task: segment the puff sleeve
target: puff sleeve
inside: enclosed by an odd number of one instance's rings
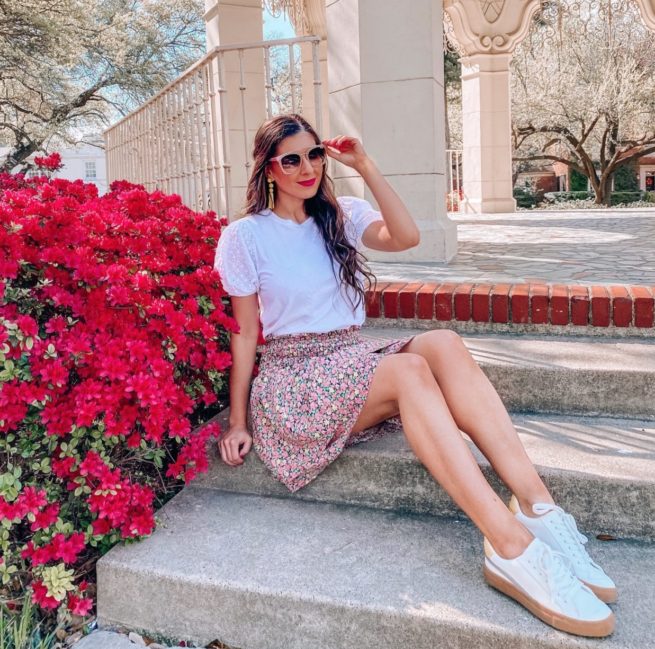
[[[363,247],[362,240],[363,233],[370,224],[376,221],[384,221],[381,213],[373,208],[371,204],[366,200],[351,196],[344,196],[337,199],[343,210],[346,216],[346,232],[351,242],[358,250]]]
[[[232,296],[244,296],[257,293],[259,288],[254,241],[251,232],[246,223],[239,221],[234,221],[221,231],[217,247],[214,265],[215,270],[220,274],[222,284],[228,294]]]

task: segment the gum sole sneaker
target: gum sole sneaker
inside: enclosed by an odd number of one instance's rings
[[[521,555],[513,559],[504,559],[497,554],[485,537],[484,545],[485,551],[484,576],[489,585],[517,601],[542,621],[559,630],[586,637],[605,637],[613,632],[615,624],[614,615],[607,605],[603,602],[571,572],[567,559],[536,538],[531,543]]]
[[[520,522],[537,538],[549,545],[552,549],[565,555],[571,561],[571,568],[575,575],[596,594],[599,599],[606,603],[612,603],[616,601],[618,596],[617,588],[611,578],[604,572],[602,568],[591,559],[584,546],[588,539],[578,531],[576,524],[572,516],[557,506],[549,504],[533,504],[533,513],[538,514],[538,518],[528,517],[522,512],[516,497],[512,496],[509,504],[509,508]]]

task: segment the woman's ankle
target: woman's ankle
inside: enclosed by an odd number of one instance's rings
[[[534,536],[526,530],[517,535],[511,537],[499,538],[494,540],[490,539],[489,540],[495,552],[502,558],[508,560],[514,559],[521,555],[534,539]]]
[[[530,518],[539,518],[539,514],[534,513],[533,509],[533,505],[538,504],[555,504],[550,494],[546,493],[547,494],[541,494],[534,496],[516,497],[522,514]]]

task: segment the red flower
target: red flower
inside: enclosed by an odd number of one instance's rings
[[[84,533],[78,532],[74,532],[67,539],[63,533],[58,533],[53,537],[52,542],[54,558],[58,558],[67,563],[75,563],[79,554],[85,547]]]
[[[125,538],[145,537],[154,530],[153,490],[139,482],[150,469],[137,449],[144,443],[151,450],[165,443],[168,460],[162,471],[188,481],[207,468],[206,442],[211,429],[194,430],[194,415],[217,403],[215,372],[223,372],[232,364],[223,333],[238,330],[238,323],[224,311],[225,293],[213,265],[217,240],[227,221],[210,212],[201,215],[185,207],[179,198],[123,181],[112,183],[111,191],[99,198],[96,185],[41,176],[29,178],[0,173],[0,279],[0,316],[32,339],[29,344],[13,344],[11,333],[0,321],[0,345],[10,345],[5,357],[21,370],[14,379],[0,383],[0,433],[28,431],[38,441],[53,445],[50,476],[29,473],[28,484],[12,503],[0,497],[0,518],[18,522],[30,514],[30,524],[13,526],[28,569],[59,560],[71,565],[95,550],[86,547],[84,533],[75,527],[65,534],[51,531],[57,521],[76,526],[93,517],[91,532],[102,537],[116,531]],[[33,580],[34,600],[44,607],[58,607],[39,579]],[[66,601],[70,609],[85,615],[92,606],[80,589]],[[36,159],[42,169],[53,170],[62,164],[59,154]],[[41,457],[18,458],[26,467]]]
[[[105,519],[98,518],[92,522],[93,534],[96,535],[104,535],[108,533],[111,529],[109,522]]]
[[[60,169],[64,166],[61,163],[61,154],[55,152],[45,157],[35,157],[34,162],[36,166],[40,168],[55,171]]]
[[[40,508],[47,504],[47,498],[45,490],[37,490],[35,487],[27,486],[23,490],[18,496],[17,501],[28,512],[35,513]]]
[[[81,616],[87,616],[93,605],[93,601],[89,598],[80,598],[73,594],[68,593],[67,604],[69,609],[73,614]]]
[[[57,477],[62,478],[67,478],[72,477],[71,472],[72,468],[75,463],[75,458],[69,456],[61,458],[54,458],[51,462],[52,471]]]
[[[19,327],[24,334],[28,336],[36,337],[38,334],[38,325],[36,321],[31,317],[26,315],[22,315],[17,318],[17,323]]]
[[[35,514],[35,520],[30,527],[31,531],[36,531],[40,529],[45,529],[56,522],[59,514],[60,506],[57,502],[46,507],[41,511]]]
[[[43,608],[50,609],[59,608],[60,602],[47,594],[47,589],[41,580],[36,580],[31,583],[31,586],[33,591],[32,598],[32,602],[37,604]]]
[[[32,540],[27,542],[26,546],[21,553],[21,557],[25,559],[29,559],[34,566],[41,565],[46,563],[56,558],[56,551],[54,546],[51,542],[39,548],[35,548]]]

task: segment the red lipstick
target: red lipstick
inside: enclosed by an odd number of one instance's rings
[[[298,185],[299,184],[306,187],[310,187],[314,185],[316,181],[316,178],[305,181],[299,181]]]

